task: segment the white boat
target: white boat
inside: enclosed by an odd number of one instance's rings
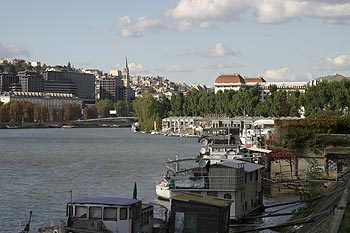
[[[159,199],[169,200],[175,195],[181,193],[195,193],[205,196],[209,196],[231,200],[232,202],[230,210],[230,219],[238,220],[247,214],[257,210],[262,207],[261,173],[263,166],[258,164],[245,161],[235,160],[210,158],[212,159],[194,158],[179,159],[167,162],[174,167],[168,166],[168,170],[165,176],[156,187],[156,193]],[[185,167],[183,163],[190,164],[190,167]]]
[[[200,151],[200,155],[193,158],[180,158],[178,155],[175,160],[168,161],[167,172],[163,179],[156,186],[156,193],[159,199],[169,200],[175,195],[180,193],[187,192],[231,200],[232,202],[230,210],[230,218],[237,220],[243,216],[262,207],[261,173],[264,166],[259,164],[241,160],[245,158],[240,152],[239,128],[215,128],[204,130],[204,134],[199,141],[203,147]]]
[[[139,132],[140,131],[140,127],[138,122],[135,122],[133,123],[131,128],[133,132]]]
[[[274,131],[274,120],[272,119],[259,119],[257,120],[256,120],[250,124],[245,124],[244,122],[243,128],[240,133],[240,139],[242,144],[248,147],[255,145],[256,146],[265,146],[266,140],[271,140],[272,135]]]
[[[161,133],[159,131],[153,130],[152,130],[150,134],[153,135],[159,135]]]

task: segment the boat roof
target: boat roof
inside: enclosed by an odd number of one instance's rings
[[[244,171],[247,172],[251,172],[260,169],[264,168],[264,166],[259,164],[249,162],[240,160],[225,160],[218,163],[217,164],[229,167],[236,168],[240,168],[243,164],[244,168]]]
[[[269,153],[273,151],[271,150],[260,148],[255,147],[257,146],[253,147],[255,146],[251,147],[247,147],[246,149],[250,151],[260,152],[265,153]]]
[[[213,197],[205,197],[201,195],[192,194],[188,193],[183,193],[173,196],[171,199],[185,202],[198,203],[209,205],[222,207],[224,206],[228,206],[230,205],[232,201],[230,200],[226,200],[220,199]]]
[[[72,204],[88,204],[107,205],[112,205],[125,206],[129,206],[139,202],[141,202],[141,200],[133,199],[129,198],[111,197],[86,197],[88,198],[77,199],[72,201]],[[69,201],[68,205],[70,203]]]

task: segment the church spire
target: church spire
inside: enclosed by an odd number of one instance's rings
[[[125,73],[129,73],[128,63],[126,54],[125,56],[125,68],[124,66]]]

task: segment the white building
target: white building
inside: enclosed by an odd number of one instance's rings
[[[232,75],[219,75],[215,81],[214,88],[216,94],[219,90],[220,91],[232,90],[237,91],[242,88],[248,89],[252,87],[256,86],[260,92],[260,101],[264,101],[269,92],[269,87],[273,85],[277,86],[277,90],[280,90],[289,92],[297,90],[301,92],[305,92],[306,88],[309,86],[308,82],[267,82],[261,77],[253,78],[249,78],[243,77],[237,73]]]
[[[80,106],[81,109],[82,107],[82,99],[79,98],[71,94],[56,93],[52,93],[30,92],[5,92],[7,93],[2,93],[0,96],[0,102],[7,103],[11,101],[24,101],[45,106],[49,109],[55,109],[59,110],[63,109],[64,104],[70,103],[71,104],[76,104]]]
[[[164,118],[162,121],[162,131],[165,132],[184,132],[190,129],[195,129],[201,127],[202,122],[203,118],[201,117],[167,117],[169,118]]]
[[[216,80],[215,79],[214,88],[216,94],[219,91],[232,90],[237,91],[241,88],[247,88],[255,86],[261,83],[267,82],[261,77],[255,78],[247,78],[243,77],[239,74],[234,74],[232,75],[222,75],[218,76]]]
[[[274,85],[277,87],[277,91],[278,90],[289,92],[292,92],[297,90],[300,92],[305,92],[306,88],[309,86],[308,82],[263,82],[258,84],[258,88],[260,92],[260,101],[264,101],[269,92],[270,92],[269,89],[270,86]]]

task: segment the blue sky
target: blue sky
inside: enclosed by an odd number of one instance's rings
[[[350,2],[346,0],[179,0],[130,0],[126,1],[116,0],[25,0],[2,1],[0,19],[0,57],[13,57],[40,61],[48,65],[66,65],[69,61],[75,68],[98,69],[107,72],[111,69],[122,69],[127,55],[131,75],[159,75],[175,81],[204,84],[212,87],[216,78],[221,74],[239,73],[243,76],[250,77],[262,76],[268,81],[305,81],[327,75],[337,73],[350,77]]]

